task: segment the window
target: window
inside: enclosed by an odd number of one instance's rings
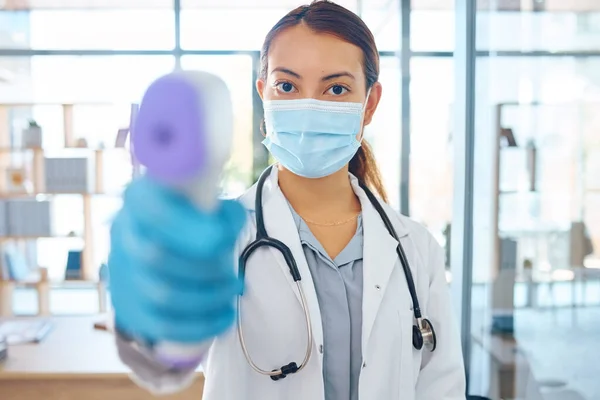
[[[0,28],[0,35],[3,31],[7,38],[1,41],[10,44],[10,47],[28,49],[74,50],[72,49],[93,50],[105,49],[112,50],[134,49],[139,50],[168,50],[174,48],[175,42],[174,12],[168,9],[104,9],[100,10],[72,9],[34,9],[30,11],[0,11],[0,21],[7,20],[12,22],[7,28]]]
[[[455,38],[453,1],[451,7],[446,10],[429,10],[415,9],[411,14],[411,47],[413,51],[453,51]]]
[[[374,36],[379,51],[398,51],[401,49],[400,20],[400,7],[398,1],[367,1],[362,3],[362,11],[360,15],[372,32]]]
[[[444,244],[446,240],[444,233],[452,219],[453,177],[453,161],[452,132],[453,120],[452,107],[454,92],[454,77],[453,60],[444,58],[414,57],[411,64],[411,143],[410,166],[410,213],[411,217],[424,224],[436,237],[440,243]]]
[[[228,0],[220,2],[199,2],[191,0],[182,2],[181,23],[181,40],[183,49],[204,50],[260,50],[267,33],[277,21],[290,11],[303,3],[295,1],[264,1],[248,3],[232,0]],[[379,50],[393,51],[398,49],[400,41],[399,30],[399,7],[395,1],[368,1],[362,5],[361,15],[374,34]],[[355,12],[359,12],[358,7],[359,2],[352,0],[335,2]],[[237,34],[231,34],[234,29]]]
[[[600,45],[600,5],[592,1],[581,1],[582,7],[577,8],[578,2],[544,1],[537,2],[533,1],[523,3],[518,1],[501,0],[494,2],[479,2],[479,9],[476,23],[477,37],[477,49],[482,50],[505,51],[590,51],[598,49]],[[414,51],[454,51],[454,0],[414,0],[412,5],[411,22],[411,46]],[[542,9],[536,8],[538,3]]]
[[[0,93],[0,102],[23,103],[34,102],[39,103],[50,102],[54,103],[71,102],[101,102],[124,103],[140,100],[146,87],[152,80],[174,68],[174,57],[170,56],[35,56],[30,58],[24,57],[0,57],[0,69],[7,70],[12,78],[3,84],[3,89]]]
[[[380,65],[380,81],[383,88],[381,101],[370,125],[365,128],[365,139],[371,144],[382,175],[383,181],[388,193],[390,203],[394,208],[399,209],[400,181],[400,166],[401,124],[400,113],[401,109],[399,92],[401,77],[399,69],[399,61],[397,57],[382,57]]]
[[[198,9],[182,9],[181,16],[181,41],[183,49],[222,50],[259,50],[263,43],[265,36],[274,24],[290,10],[281,8],[269,9],[258,9],[253,6],[249,8],[242,7],[235,9],[220,8]]]
[[[455,0],[411,0],[411,6],[412,10],[411,15],[411,49],[415,51],[453,51],[455,38],[454,35],[454,12]]]
[[[477,22],[478,48],[483,50],[506,51],[512,50],[523,51],[580,51],[595,50],[600,47],[600,11],[591,12],[555,11],[550,10],[543,12],[527,12],[511,11],[497,12],[491,11],[478,13]]]

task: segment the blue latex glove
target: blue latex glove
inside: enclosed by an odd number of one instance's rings
[[[111,251],[108,262],[112,304],[114,308],[116,325],[121,332],[151,342],[167,341],[186,343],[200,342],[218,335],[226,330],[233,324],[235,316],[235,298],[242,290],[243,283],[238,279],[233,252],[235,243],[245,221],[245,211],[239,203],[232,201],[221,201],[217,211],[205,213],[198,209],[184,196],[145,177],[132,182],[125,192],[123,207],[118,213],[111,228]]]

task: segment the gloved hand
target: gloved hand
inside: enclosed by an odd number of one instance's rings
[[[186,343],[200,342],[218,335],[228,329],[233,323],[235,316],[235,297],[241,292],[243,283],[238,279],[234,256],[234,245],[245,221],[245,212],[242,206],[234,201],[222,201],[216,211],[205,213],[194,206],[186,197],[147,178],[143,177],[131,183],[125,192],[123,206],[113,222],[111,230],[111,250],[108,262],[112,304],[114,308],[116,327],[125,334],[151,342],[167,341]]]

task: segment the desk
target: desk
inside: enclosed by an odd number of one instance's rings
[[[118,358],[113,335],[105,331],[93,330],[93,323],[103,318],[97,317],[53,317],[54,326],[52,330],[40,344],[17,345],[10,347],[8,359],[0,363],[0,400],[148,400],[157,398],[137,387],[129,378],[129,370]],[[199,372],[199,377],[189,389],[176,395],[160,397],[165,400],[199,400],[202,396],[203,379]]]

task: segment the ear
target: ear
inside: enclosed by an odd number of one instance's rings
[[[369,125],[371,122],[374,114],[378,106],[382,93],[382,85],[378,82],[373,84],[370,92],[369,97],[366,102],[365,112],[363,122],[363,126]]]
[[[261,99],[262,100],[263,100],[263,96],[265,85],[265,84],[264,80],[260,79],[260,78],[256,80],[256,89]]]

